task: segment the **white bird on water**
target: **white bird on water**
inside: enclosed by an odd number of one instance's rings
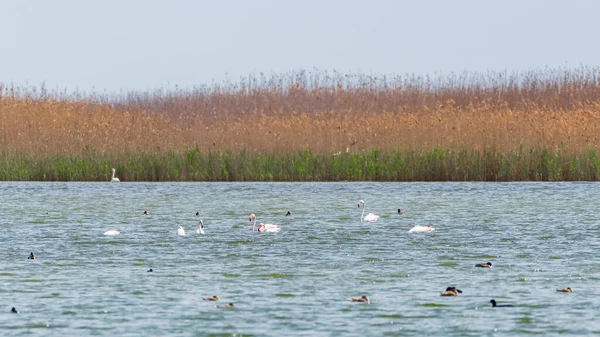
[[[104,231],[104,235],[111,236],[120,235],[120,231],[118,230],[110,230],[105,232]]]
[[[427,233],[435,231],[435,228],[433,228],[433,225],[424,226],[420,225],[416,225],[409,230],[409,233],[414,233],[423,232]]]
[[[205,234],[204,230],[202,229],[204,228],[203,225],[203,220],[200,220],[198,224],[198,227],[196,232],[198,233],[196,234]]]
[[[177,234],[180,236],[185,236],[185,231],[181,225],[178,225]]]
[[[110,182],[120,182],[120,179],[115,177],[115,172],[116,172],[115,168],[112,168],[112,177]]]
[[[379,216],[372,213],[367,214],[367,216],[365,216],[364,215],[365,209],[364,202],[363,200],[359,200],[358,207],[360,208],[361,204],[363,207],[363,211],[361,215],[361,222],[363,222],[363,220],[367,222],[376,222],[379,218]]]
[[[282,228],[278,226],[273,224],[266,224],[260,223],[257,228],[258,233],[259,232],[280,232]],[[254,213],[251,213],[249,217],[250,221],[253,221],[253,225],[252,230],[253,232],[256,226],[256,217]]]

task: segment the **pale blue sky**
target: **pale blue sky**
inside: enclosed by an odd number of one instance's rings
[[[426,74],[471,71],[527,70],[532,68],[594,66],[600,65],[600,1],[513,0],[495,1],[474,0],[470,1],[316,0],[293,1],[259,0],[194,1],[122,0],[87,1],[81,0],[0,0],[0,82],[37,85],[43,82],[51,89],[111,91],[194,86],[229,79],[234,81],[251,73],[266,73],[313,69],[372,74]]]

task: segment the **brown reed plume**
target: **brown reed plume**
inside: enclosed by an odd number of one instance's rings
[[[220,83],[188,89],[160,90],[142,93],[132,92],[123,95],[71,94],[48,92],[45,88],[0,86],[0,149],[9,154],[29,154],[39,156],[55,154],[82,156],[104,154],[114,155],[139,152],[162,153],[198,147],[200,151],[225,150],[282,154],[310,148],[315,153],[341,153],[374,149],[430,149],[435,147],[451,149],[466,146],[473,149],[488,148],[502,150],[540,146],[562,151],[575,152],[599,146],[600,72],[596,68],[582,67],[574,70],[550,69],[522,72],[443,74],[433,77],[403,76],[348,75],[337,73],[300,71],[266,76],[262,74],[250,76],[233,83]]]

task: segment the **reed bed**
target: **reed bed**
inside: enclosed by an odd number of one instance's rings
[[[577,69],[547,69],[525,72],[442,74],[433,77],[403,76],[347,75],[336,73],[299,71],[278,75],[253,75],[236,81],[191,88],[109,94],[55,92],[42,87],[19,87],[0,85],[0,180],[106,180],[112,166],[116,167],[123,181],[287,181],[374,180],[398,181],[477,180],[494,181],[525,180],[597,180],[600,125],[600,71],[594,68],[582,67]]]
[[[110,166],[115,166],[121,181],[597,181],[600,177],[600,160],[597,153],[591,150],[582,155],[559,154],[543,149],[523,149],[512,152],[501,152],[493,150],[469,150],[464,148],[459,150],[397,151],[382,152],[378,150],[352,154],[346,153],[339,155],[318,155],[308,150],[293,154],[276,155],[268,154],[249,154],[243,151],[236,155],[229,151],[201,154],[197,148],[182,153],[152,154],[147,153],[125,154],[119,157],[102,157],[96,156],[83,157],[54,155],[41,158],[27,155],[2,157],[3,164],[0,173],[0,180],[25,181],[110,181]]]

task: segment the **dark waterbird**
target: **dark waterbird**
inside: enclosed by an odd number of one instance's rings
[[[557,289],[557,292],[566,292],[570,293],[573,292],[572,288],[568,287],[567,288],[559,289]]]
[[[492,303],[492,307],[514,307],[514,305],[508,304],[502,304],[498,305],[496,301],[493,299],[489,301],[491,302],[489,303]]]
[[[492,268],[492,263],[490,262],[486,262],[488,263],[483,263],[475,264],[475,267],[486,268]]]
[[[398,213],[398,215],[402,215],[403,213],[403,212],[399,207],[397,211]]]
[[[370,300],[368,296],[363,296],[359,297],[353,297],[349,300],[352,302],[357,302],[370,304]]]
[[[13,308],[12,306],[11,313],[17,313],[18,314],[19,313],[14,306]]]
[[[458,296],[459,293],[463,293],[462,292],[461,290],[456,288],[457,287],[447,287],[445,291],[440,294],[440,296]]]
[[[147,272],[153,272],[153,271],[152,267],[151,269],[148,269]]]
[[[34,255],[32,251],[28,257],[28,259],[36,259],[35,255]]]
[[[288,210],[285,216],[290,216],[293,214],[289,211]]]

